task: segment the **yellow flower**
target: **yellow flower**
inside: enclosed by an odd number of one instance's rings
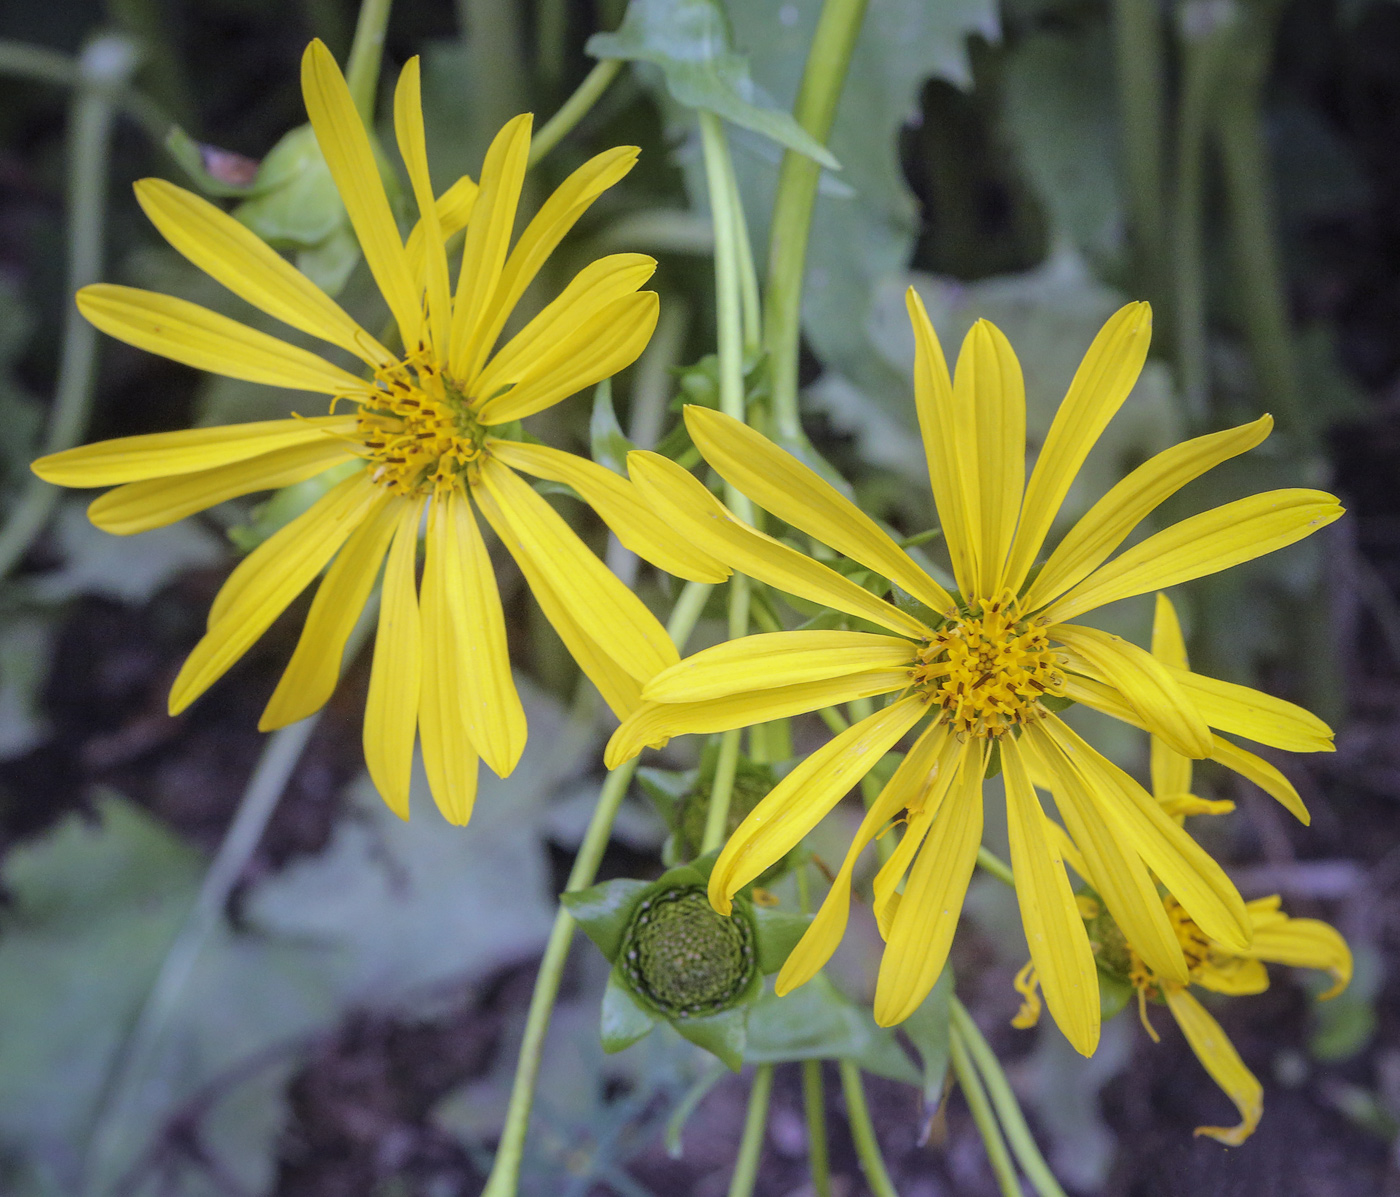
[[[327,565],[296,651],[259,724],[267,731],[318,710],[334,689],[346,640],[387,557],[363,742],[370,774],[389,806],[405,818],[416,729],[434,798],[448,820],[465,824],[472,810],[479,758],[504,777],[523,752],[527,725],[510,669],[502,609],[491,564],[470,499],[505,544],[565,644],[620,717],[637,707],[642,682],[678,658],[657,619],[599,561],[517,470],[573,486],[631,548],[676,574],[710,580],[725,576],[718,564],[674,539],[626,480],[578,456],[504,437],[511,425],[616,372],[637,358],[656,324],[657,296],[640,290],[656,266],[648,256],[621,253],[594,262],[501,348],[495,348],[505,321],[549,254],[599,194],[629,172],[638,150],[627,146],[598,155],[568,178],[509,247],[531,138],[528,114],[508,122],[488,149],[479,187],[465,177],[435,199],[426,160],[417,58],[403,68],[395,98],[395,129],[421,219],[405,243],[396,227],[367,133],[331,54],[316,40],[302,58],[302,86],[311,124],[405,351],[393,353],[267,245],[216,206],[159,179],[137,183],[137,200],[173,247],[232,292],[285,323],[359,358],[371,377],[363,379],[306,350],[179,299],[121,286],[97,285],[78,293],[79,308],[96,327],[132,345],[217,374],[332,396],[329,415],[121,438],[42,458],[32,468],[47,481],[74,487],[117,486],[89,507],[94,524],[119,535],[145,531],[238,496],[294,483],[357,460],[365,463],[239,564],[213,603],[206,633],[185,663],[169,695],[172,714],[184,709],[218,679]],[[450,289],[446,240],[466,230],[456,291]],[[426,510],[426,551],[421,586],[416,580],[416,552]]]
[[[826,962],[844,932],[855,859],[882,827],[903,813],[904,837],[875,880],[875,910],[887,942],[877,984],[874,1015],[883,1026],[900,1022],[922,1002],[943,968],[982,836],[982,780],[995,748],[1003,765],[1012,861],[1025,931],[1054,1017],[1080,1052],[1091,1053],[1099,1035],[1099,998],[1094,962],[1055,837],[1030,780],[1047,776],[1071,840],[1093,865],[1109,907],[1159,975],[1185,983],[1188,966],[1156,893],[1155,872],[1215,940],[1244,951],[1251,933],[1243,902],[1222,870],[1138,784],[1091,747],[1053,712],[1052,698],[1072,699],[1152,731],[1183,756],[1217,760],[1257,781],[1300,818],[1308,817],[1295,791],[1275,768],[1214,732],[1213,727],[1291,751],[1330,751],[1331,731],[1310,713],[1252,690],[1170,667],[1129,642],[1070,620],[1105,604],[1208,574],[1296,542],[1342,514],[1331,494],[1287,489],[1246,498],[1177,523],[1107,560],[1146,515],[1192,478],[1261,442],[1271,427],[1270,417],[1169,448],[1132,472],[1090,509],[1037,570],[1042,544],[1081,463],[1136,381],[1151,337],[1148,305],[1129,304],[1106,323],[1082,362],[1026,483],[1024,389],[1019,365],[1004,335],[983,320],[966,337],[953,380],[917,294],[907,297],[916,336],[916,402],[935,498],[960,594],[949,593],[873,522],[820,477],[744,424],[694,406],[685,413],[694,442],[720,475],[773,515],[894,583],[919,604],[894,605],[793,549],[739,522],[690,474],[655,454],[630,454],[629,468],[642,493],[697,547],[757,580],[891,632],[812,630],[754,635],[696,654],[647,682],[642,708],[625,720],[608,747],[611,764],[680,732],[715,732],[885,693],[898,697],[806,758],[745,819],[723,849],[710,880],[711,901],[725,912],[734,893],[799,842],[852,786],[927,715],[932,718],[870,809],[818,915],[777,979],[780,994],[805,982]]]

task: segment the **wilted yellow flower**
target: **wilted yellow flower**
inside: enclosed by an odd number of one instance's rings
[[[630,454],[629,468],[641,491],[692,544],[753,578],[891,632],[812,630],[753,635],[697,654],[654,677],[608,747],[612,764],[674,734],[731,729],[879,694],[897,697],[805,759],[750,813],[724,847],[710,879],[711,900],[723,912],[736,891],[792,848],[908,731],[931,719],[869,811],[821,909],[777,980],[780,994],[806,981],[825,963],[844,932],[855,859],[881,828],[904,812],[904,837],[875,880],[875,910],[887,942],[877,984],[874,1015],[883,1026],[900,1022],[920,1004],[942,971],[982,836],[982,782],[994,750],[1004,769],[1012,861],[1025,931],[1054,1017],[1080,1052],[1092,1052],[1100,1029],[1095,963],[1057,845],[1030,777],[1047,776],[1070,837],[1093,866],[1106,902],[1157,974],[1185,984],[1188,966],[1156,892],[1154,872],[1216,941],[1245,951],[1251,936],[1244,903],[1224,873],[1139,784],[1092,748],[1055,713],[1055,699],[1072,699],[1151,731],[1185,757],[1215,759],[1259,782],[1300,818],[1308,817],[1295,791],[1273,767],[1210,730],[1214,727],[1287,750],[1330,751],[1331,731],[1311,713],[1253,690],[1173,668],[1116,636],[1069,621],[1099,606],[1209,574],[1293,543],[1341,515],[1334,496],[1311,490],[1280,490],[1242,499],[1177,523],[1107,560],[1147,514],[1194,477],[1261,442],[1271,427],[1270,417],[1169,448],[1132,472],[1090,509],[1037,569],[1043,542],[1082,462],[1137,380],[1151,335],[1148,305],[1130,304],[1111,318],[1086,354],[1026,483],[1025,402],[1021,369],[1004,335],[983,320],[968,333],[952,380],[924,308],[911,288],[908,305],[916,337],[916,400],[931,480],[959,594],[949,593],[868,517],[811,470],[740,422],[706,409],[687,408],[687,425],[702,454],[723,478],[775,516],[894,583],[914,601],[894,605],[790,547],[739,522],[693,476],[656,454]]]
[[[657,318],[657,296],[640,290],[656,266],[649,256],[619,253],[594,262],[501,348],[495,348],[507,318],[553,249],[595,199],[632,169],[638,150],[624,146],[599,155],[571,174],[510,246],[530,144],[531,116],[509,121],[488,149],[479,186],[466,177],[435,198],[426,160],[418,59],[404,66],[395,96],[395,129],[420,217],[405,244],[395,223],[368,135],[331,54],[316,40],[302,58],[302,86],[311,125],[404,349],[394,353],[249,230],[207,201],[159,179],[137,183],[137,200],[173,247],[229,290],[274,317],[355,356],[368,368],[364,379],[310,352],[181,299],[105,283],[79,292],[78,307],[98,328],[133,345],[215,374],[333,396],[329,415],[122,438],[42,458],[33,469],[49,482],[76,487],[117,486],[89,507],[94,524],[120,535],[155,528],[234,497],[295,483],[348,463],[363,462],[311,508],[252,552],[235,570],[213,603],[206,634],[185,663],[169,695],[172,714],[184,709],[220,677],[327,565],[295,653],[259,724],[267,731],[318,710],[335,687],[345,643],[387,558],[365,724],[365,752],[370,774],[389,806],[405,818],[416,730],[435,800],[449,821],[466,823],[474,800],[479,757],[501,776],[512,771],[524,748],[527,724],[511,673],[500,598],[471,500],[513,555],[548,619],[619,717],[638,706],[641,683],[678,658],[664,630],[641,602],[613,576],[517,470],[574,487],[628,546],[674,573],[713,581],[724,575],[716,562],[674,539],[626,480],[582,458],[519,439],[512,425],[631,364],[646,345]],[[446,241],[466,230],[455,292],[450,285]],[[421,585],[416,577],[417,544],[426,511],[426,550]]]

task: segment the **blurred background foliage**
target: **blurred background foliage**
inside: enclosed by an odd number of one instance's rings
[[[908,536],[934,521],[912,414],[905,286],[917,286],[948,349],[983,315],[1007,332],[1025,367],[1034,447],[1094,331],[1127,298],[1149,297],[1158,313],[1153,359],[1065,505],[1069,519],[1145,458],[1178,438],[1275,412],[1280,430],[1265,448],[1188,488],[1164,520],[1267,486],[1330,485],[1353,514],[1326,534],[1183,593],[1198,668],[1309,702],[1341,728],[1337,757],[1288,765],[1316,817],[1306,833],[1215,775],[1209,783],[1241,808],[1204,831],[1250,897],[1282,890],[1295,913],[1329,916],[1353,942],[1359,971],[1347,996],[1314,1010],[1291,981],[1220,1015],[1269,1095],[1261,1132],[1232,1153],[1189,1135],[1222,1101],[1173,1031],[1157,1047],[1120,1017],[1092,1062],[1077,1058],[1047,1019],[1034,1034],[1008,1030],[1024,946],[1010,896],[986,877],[975,882],[953,957],[962,994],[992,1036],[1066,1186],[1090,1195],[1400,1193],[1400,847],[1400,158],[1400,7],[1389,0],[871,0],[829,146],[842,168],[822,174],[801,324],[805,433],[869,509]],[[598,790],[602,716],[506,559],[496,560],[532,706],[532,747],[510,780],[487,779],[470,828],[449,831],[418,793],[411,824],[389,816],[363,776],[357,728],[367,670],[360,660],[271,792],[276,813],[221,890],[203,880],[260,756],[255,717],[294,641],[300,606],[194,710],[170,720],[163,697],[234,557],[307,499],[288,493],[121,542],[92,529],[70,495],[0,589],[0,1186],[12,1194],[456,1195],[478,1192],[500,1127],[533,967]],[[71,62],[100,30],[125,33],[141,56],[113,129],[101,278],[167,291],[260,322],[158,240],[131,199],[130,182],[151,173],[211,189],[367,321],[378,303],[304,125],[296,63],[313,34],[345,59],[356,16],[347,0],[10,0],[0,4],[0,482],[11,512],[42,440],[71,305],[66,222]],[[439,189],[477,168],[491,134],[518,110],[549,117],[602,56],[637,58],[529,178],[526,210],[591,153],[620,142],[644,147],[639,168],[600,201],[554,259],[533,303],[601,251],[653,252],[664,316],[651,350],[592,407],[584,396],[536,418],[534,432],[609,463],[674,431],[678,401],[714,403],[711,237],[693,103],[725,114],[760,268],[782,145],[801,142],[789,110],[819,9],[816,0],[732,0],[732,53],[703,70],[682,69],[678,12],[706,1],[612,0],[397,0],[389,26],[383,80],[421,53],[429,152]],[[743,1085],[664,1027],[621,1054],[604,1057],[596,1033],[607,962],[578,946],[552,1030],[524,1179],[529,1193],[712,1194],[723,1191],[743,1116]],[[851,1058],[863,1063],[890,1172],[905,1197],[996,1192],[966,1109],[943,1105],[937,1036],[878,1034],[864,1011],[879,947],[868,912],[858,908],[829,986],[804,989],[806,1043],[755,1012],[756,1059]],[[305,398],[195,372],[107,341],[88,432],[91,438],[281,416]],[[779,1067],[758,1192],[803,1193],[806,1134],[796,1069]],[[638,793],[622,808],[602,875],[657,877],[680,825]],[[621,553],[586,509],[564,497],[559,506],[659,610],[671,585]],[[862,1191],[831,1069],[832,1167],[844,1195]],[[693,777],[702,746],[678,741],[658,760],[650,789]],[[813,852],[838,860],[859,808],[849,805],[816,833]],[[1144,637],[1148,607],[1111,612],[1114,630]],[[1145,745],[1118,727],[1115,754],[1140,769]],[[750,398],[762,408],[766,366],[756,361]],[[696,643],[723,637],[717,604]],[[818,727],[797,722],[798,750],[818,743]]]

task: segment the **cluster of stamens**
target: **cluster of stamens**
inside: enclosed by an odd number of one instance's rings
[[[356,433],[370,461],[373,480],[404,496],[424,494],[453,487],[462,473],[470,476],[482,454],[485,430],[473,417],[466,398],[425,352],[376,371],[380,396],[361,405]]]
[[[1163,900],[1166,913],[1182,949],[1189,974],[1193,975],[1209,961],[1212,950],[1210,940],[1174,897],[1167,895]],[[1156,976],[1129,945],[1130,965],[1128,980],[1143,997],[1152,998],[1160,996],[1160,987]]]
[[[961,734],[985,738],[999,737],[1015,727],[1035,721],[1047,713],[1040,700],[1046,696],[1063,694],[1063,661],[1052,649],[1043,624],[1021,618],[1015,599],[1006,594],[944,624],[921,650],[912,672],[913,687],[926,693],[941,710],[941,718]]]

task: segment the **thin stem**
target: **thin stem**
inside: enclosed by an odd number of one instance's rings
[[[740,285],[744,353],[750,356],[756,355],[762,346],[762,317],[760,292],[754,256],[736,173],[731,157],[725,163],[728,180],[730,210],[734,214],[732,222],[735,234],[734,250]]]
[[[874,1197],[897,1197],[896,1191],[886,1169],[869,1112],[858,1063],[843,1058],[838,1064],[850,1127],[858,1158],[868,1186]]]
[[[22,42],[0,39],[0,75],[13,76],[62,87],[77,87],[82,81],[82,69],[76,59],[56,51]],[[126,116],[132,119],[155,144],[162,145],[172,125],[171,120],[150,97],[128,85],[118,88],[118,105]]]
[[[138,61],[135,46],[125,38],[113,35],[98,38],[87,46],[78,63],[77,89],[71,110],[68,168],[69,206],[67,228],[69,255],[67,290],[71,294],[99,279],[102,268],[111,126],[118,98]],[[44,440],[45,454],[72,448],[86,432],[93,397],[99,340],[96,330],[71,303],[67,304],[55,400]],[[8,575],[49,520],[61,491],[32,474],[0,532],[0,579]]]
[[[950,1058],[956,1076],[985,1147],[992,1170],[1003,1197],[1022,1197],[1020,1182],[1000,1128],[977,1071],[973,1066],[958,1031],[954,1029],[950,1037]]]
[[[502,1135],[483,1197],[516,1197],[532,1105],[551,1015],[556,1001],[575,927],[573,917],[560,905],[542,959],[532,995]],[[592,883],[607,845],[616,815],[639,761],[635,757],[610,773],[603,785],[599,799],[567,881],[566,893],[585,888]],[[689,581],[672,611],[667,631],[679,650],[683,650],[713,586]]]
[[[735,1162],[735,1168],[728,1191],[728,1197],[750,1197],[755,1186],[759,1161],[762,1148],[773,1079],[773,1065],[764,1063],[755,1069],[750,1092],[744,1129]]]
[[[1009,865],[985,847],[979,846],[977,860],[978,865],[1002,882],[1014,889],[1015,885],[1014,875]]]
[[[700,850],[701,856],[720,847],[725,839],[741,741],[742,729],[733,729],[725,732],[721,736],[714,777],[707,807],[706,820]]]
[[[608,88],[621,69],[622,60],[601,60],[589,73],[574,92],[533,137],[529,157],[529,163],[532,167],[548,154],[583,118]]]
[[[957,997],[950,998],[950,1017],[954,1032],[953,1043],[960,1036],[982,1077],[1007,1139],[1020,1167],[1040,1197],[1065,1197],[1064,1191],[1057,1181],[1035,1142],[1020,1106],[999,1061],[968,1012]]]
[[[367,126],[371,126],[374,119],[376,98],[386,30],[393,0],[362,0],[346,71],[346,82],[357,110]]]
[[[803,440],[798,405],[798,377],[801,302],[807,249],[821,166],[804,155],[788,149],[783,156],[775,198],[769,244],[764,332],[770,363],[775,439],[793,446]],[[809,51],[793,112],[798,123],[820,143],[827,142],[868,0],[825,0]]]
[[[808,1135],[808,1160],[814,1197],[831,1197],[832,1191],[829,1164],[828,1139],[821,1060],[804,1060],[803,1065],[803,1093]]]

